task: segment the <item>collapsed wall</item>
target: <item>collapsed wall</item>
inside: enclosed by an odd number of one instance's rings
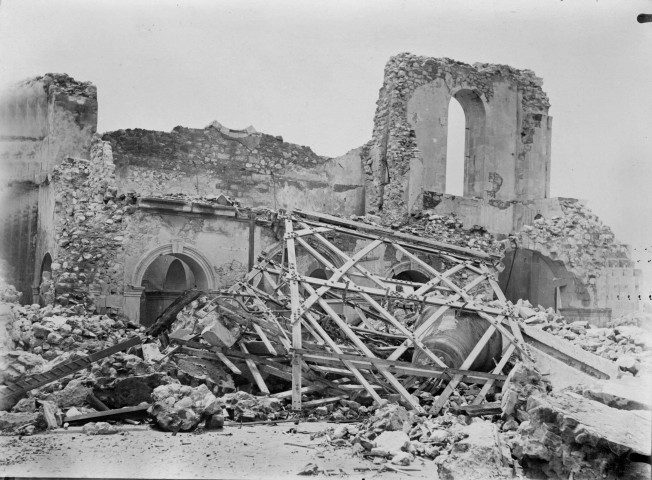
[[[355,150],[344,156],[332,159],[315,154],[310,148],[285,142],[282,138],[257,132],[251,127],[246,130],[232,130],[214,122],[204,129],[177,127],[170,133],[137,129],[133,130],[121,130],[104,134],[103,139],[112,144],[121,192],[139,192],[143,197],[172,193],[180,193],[201,196],[225,194],[247,205],[280,208],[301,207],[343,215],[360,214],[364,207],[364,193],[359,153]]]
[[[50,199],[43,204],[50,206],[53,223],[40,231],[39,258],[50,257],[51,280],[57,300],[61,303],[85,303],[98,294],[108,295],[122,293],[123,264],[121,254],[123,249],[122,220],[135,202],[135,197],[117,194],[115,173],[110,144],[96,138],[91,149],[90,159],[78,158],[68,158],[55,168],[43,188],[44,196]],[[41,280],[40,292],[47,291]]]
[[[461,103],[467,118],[464,197],[505,200],[524,200],[548,197],[549,191],[551,119],[548,115],[549,101],[541,88],[542,80],[528,70],[518,70],[508,66],[476,63],[472,66],[445,58],[431,58],[402,53],[390,59],[386,66],[383,85],[380,91],[374,122],[373,138],[365,150],[366,198],[367,209],[381,214],[388,224],[409,213],[422,210],[432,195],[446,192],[446,153],[448,106],[452,97]]]
[[[97,88],[89,82],[79,82],[64,74],[46,74],[46,75],[25,81],[6,89],[0,93],[0,200],[2,207],[0,211],[0,256],[8,261],[9,277],[22,293],[22,301],[31,303],[33,295],[34,279],[38,272],[35,266],[36,235],[43,222],[39,215],[39,193],[38,185],[44,181],[48,173],[67,156],[87,156],[91,138],[97,127]]]

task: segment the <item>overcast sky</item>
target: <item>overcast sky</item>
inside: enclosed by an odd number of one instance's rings
[[[652,266],[652,24],[637,24],[638,13],[652,13],[652,1],[626,0],[386,1],[162,1],[2,0],[0,7],[0,80],[7,82],[51,72],[62,72],[98,85],[100,132],[135,127],[168,131],[177,125],[201,128],[216,119],[232,129],[253,125],[261,132],[284,136],[284,140],[312,147],[320,155],[337,156],[370,140],[373,116],[385,64],[390,56],[402,52],[474,62],[501,63],[532,70],[543,79],[553,115],[551,195],[588,199],[590,208],[612,227],[619,238],[635,247],[639,263]]]

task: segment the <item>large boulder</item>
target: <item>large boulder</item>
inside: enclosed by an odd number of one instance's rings
[[[500,458],[500,450],[496,443],[495,425],[490,422],[476,419],[473,423],[459,429],[466,438],[453,444],[449,456],[444,456],[439,468],[439,478],[443,480],[482,480],[490,478],[512,478],[511,469],[502,467]]]
[[[218,401],[205,385],[194,388],[178,384],[170,384],[157,387],[152,393],[153,404],[148,411],[156,420],[158,425],[162,428],[169,431],[187,431],[196,427],[203,418],[221,411],[223,402]]]
[[[90,386],[88,381],[81,379],[73,379],[61,390],[56,391],[50,394],[46,398],[46,400],[53,402],[61,409],[75,406],[79,407],[87,403],[88,395],[93,392],[92,386]]]

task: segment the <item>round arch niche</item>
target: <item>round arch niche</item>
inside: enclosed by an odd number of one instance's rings
[[[216,280],[211,266],[202,253],[191,247],[173,248],[172,243],[152,250],[145,255],[138,264],[133,274],[131,286],[142,289],[140,297],[140,323],[145,326],[151,325],[155,320],[183,291],[193,288],[204,291],[210,291],[216,288]]]

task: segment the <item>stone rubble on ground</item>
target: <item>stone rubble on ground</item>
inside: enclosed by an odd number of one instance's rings
[[[540,306],[534,307],[526,300],[519,300],[514,307],[515,313],[523,320],[524,324],[538,328],[560,337],[581,348],[594,354],[616,362],[621,371],[637,375],[639,371],[652,372],[652,314],[641,312],[634,312],[614,319],[605,327],[597,327],[586,321],[580,321],[568,322],[551,308],[546,309]]]

